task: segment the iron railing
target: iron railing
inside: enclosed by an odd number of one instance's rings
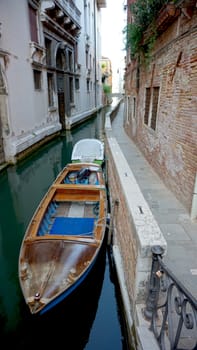
[[[161,350],[197,350],[197,301],[164,263],[162,260],[163,250],[160,246],[154,246],[152,249],[152,266],[147,299],[144,315],[147,319],[151,320],[150,330],[153,331]]]

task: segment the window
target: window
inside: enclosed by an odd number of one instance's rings
[[[76,78],[75,81],[75,89],[78,90],[80,89],[80,85],[79,78]]]
[[[133,97],[132,113],[132,118],[135,119],[136,117],[136,99],[137,98]]]
[[[51,48],[52,44],[51,40],[50,40],[47,38],[45,38],[45,42],[46,54],[46,64],[50,66],[52,64],[51,53]]]
[[[90,56],[89,63],[89,68],[92,69],[92,57],[90,53],[90,55],[89,58]]]
[[[78,63],[78,44],[77,43],[75,44],[74,57],[75,65],[79,64]]]
[[[68,51],[68,70],[71,72],[73,72],[73,65],[74,67],[73,62],[73,52],[69,50]]]
[[[34,84],[35,91],[36,90],[41,90],[41,79],[42,75],[41,71],[35,70],[33,70]]]
[[[145,109],[144,122],[147,126],[148,124],[149,115],[150,101],[150,96],[151,98],[150,91],[151,91],[150,88],[146,88],[146,94],[145,105]]]
[[[86,48],[85,54],[86,58],[86,67],[88,70],[88,63],[89,65],[88,59],[89,51],[87,47]]]
[[[87,2],[88,1],[84,0],[84,30],[86,34],[87,32],[87,21],[88,23],[87,14]]]
[[[37,19],[37,11],[35,9],[30,6],[29,7],[29,15],[30,27],[30,31],[31,41],[36,42],[34,43],[38,43],[38,36]]]
[[[90,92],[90,79],[87,79],[87,83],[86,81],[87,85],[87,92]]]
[[[128,94],[126,97],[125,110],[126,121],[127,125],[129,123],[129,119],[132,119],[130,118],[131,108],[132,108],[131,104],[130,100],[131,102],[131,98]]]
[[[53,74],[51,73],[47,73],[47,77],[48,89],[48,99],[49,107],[55,106],[54,105],[54,97],[53,93],[54,89],[54,81]]]
[[[58,49],[56,57],[56,65],[57,69],[64,70],[65,70],[66,60],[65,54],[63,50],[62,49]]]
[[[160,88],[158,87],[153,87],[152,89],[150,88],[146,88],[146,93],[145,108],[144,123],[150,127],[151,129],[156,130],[156,126],[157,116],[158,106],[159,94]]]
[[[73,77],[69,77],[69,95],[70,103],[74,103],[74,98],[73,83]]]
[[[152,108],[151,123],[150,125],[153,130],[157,129],[156,128],[157,111],[158,107],[159,91],[159,87],[154,87],[153,89],[152,104]]]

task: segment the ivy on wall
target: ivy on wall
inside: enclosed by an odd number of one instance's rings
[[[130,9],[132,16],[132,22],[127,25],[124,31],[126,35],[126,49],[130,48],[131,59],[137,58],[141,51],[145,56],[146,59],[149,59],[150,53],[154,45],[157,35],[155,21],[160,10],[164,5],[169,2],[165,0],[137,0],[130,5]],[[151,28],[151,35],[147,36],[146,40],[142,42],[143,36],[148,27]]]

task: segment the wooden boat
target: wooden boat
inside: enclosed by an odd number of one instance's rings
[[[32,314],[42,314],[53,307],[58,303],[69,295],[85,279],[95,262],[104,240],[106,226],[107,206],[107,200],[105,184],[103,172],[99,165],[91,163],[72,163],[67,165],[57,177],[51,186],[35,212],[23,238],[19,255],[19,281],[24,298]]]
[[[101,141],[97,139],[93,138],[85,138],[80,140],[74,145],[71,157],[72,162],[90,162],[97,163],[101,165],[103,163],[104,159],[104,143]]]

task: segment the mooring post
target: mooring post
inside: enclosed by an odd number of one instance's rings
[[[152,252],[152,265],[150,278],[149,283],[148,294],[146,302],[146,307],[144,311],[144,316],[149,320],[152,318],[153,312],[156,308],[159,294],[160,286],[160,279],[157,273],[159,270],[160,266],[158,258],[158,256],[162,257],[163,252],[164,254],[164,249],[160,246],[153,246],[151,250]]]

